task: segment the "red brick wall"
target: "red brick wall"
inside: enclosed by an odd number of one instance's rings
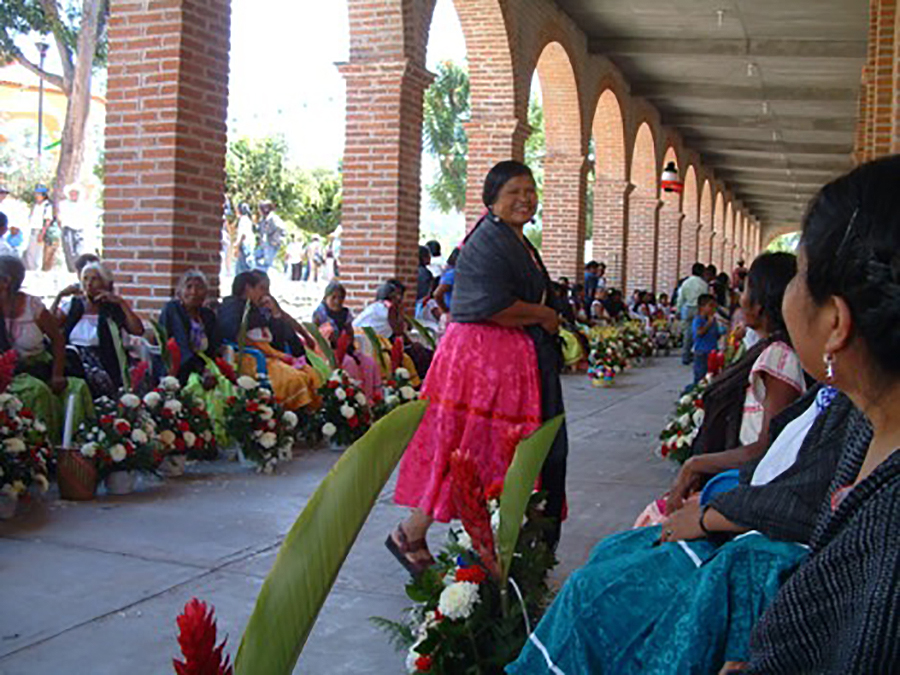
[[[858,161],[865,161],[887,154],[900,151],[900,19],[897,8],[897,0],[870,0],[867,61],[862,73],[855,155]]]
[[[629,294],[635,290],[654,290],[656,286],[657,237],[659,226],[658,216],[662,202],[655,197],[648,197],[636,192],[630,197],[629,208],[628,267],[626,290]]]
[[[627,224],[629,220],[629,195],[634,186],[623,180],[607,180],[597,177],[594,188],[594,222],[592,246],[592,259],[607,264],[606,275],[610,287],[623,288],[626,282],[626,274],[628,258]]]
[[[206,272],[216,287],[220,262],[226,128],[230,10],[229,0],[111,0],[109,26],[109,55],[106,136],[104,258],[115,273],[119,289],[143,315],[153,314],[169,297],[180,273],[195,266]]]
[[[553,279],[562,276],[578,279],[584,264],[584,206],[587,166],[585,158],[579,155],[547,154],[544,163],[544,190],[542,250],[542,258]]]
[[[681,225],[685,215],[679,210],[677,200],[670,200],[669,195],[663,194],[663,205],[659,212],[658,242],[656,263],[657,277],[655,287],[657,292],[665,292],[671,295],[678,278],[682,250],[681,241]]]

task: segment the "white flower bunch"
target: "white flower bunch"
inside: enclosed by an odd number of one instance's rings
[[[292,411],[285,411],[282,417],[282,421],[285,425],[287,429],[294,429],[297,425],[299,420],[296,414]]]
[[[470,582],[454,582],[443,590],[440,596],[438,608],[445,617],[455,620],[468,618],[479,600],[478,585]]]
[[[126,393],[119,399],[122,405],[127,408],[137,408],[141,403],[141,399],[133,393]]]
[[[252,390],[258,387],[258,383],[257,380],[249,376],[243,375],[237,378],[237,383],[240,388],[247,390]]]
[[[178,391],[181,387],[180,382],[177,377],[170,376],[166,376],[161,379],[160,383],[163,388],[168,391],[173,392]]]
[[[149,408],[152,409],[158,406],[161,402],[162,398],[158,392],[154,391],[150,391],[145,395],[143,400],[145,405]]]
[[[337,432],[337,428],[334,424],[330,422],[326,422],[322,427],[322,433],[326,438],[330,438],[334,436]]]

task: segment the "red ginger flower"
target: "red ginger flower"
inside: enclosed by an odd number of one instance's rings
[[[404,352],[402,338],[397,337],[394,341],[391,353],[391,363],[392,367],[391,372],[395,372],[401,365]]]
[[[14,348],[0,354],[0,392],[5,392],[7,388],[14,376],[17,363],[18,355]]]
[[[149,364],[146,360],[142,360],[134,367],[130,370],[130,378],[132,390],[137,390],[140,386],[149,368]]]
[[[495,480],[488,488],[485,497],[488,500],[499,500],[502,494],[503,490],[504,484],[503,480]]]
[[[225,359],[218,357],[215,362],[221,374],[233,383],[236,383],[237,377],[235,370]]]
[[[184,613],[178,616],[177,621],[180,632],[178,640],[185,661],[172,660],[177,675],[233,675],[233,669],[229,663],[230,659],[226,654],[223,661],[223,652],[227,639],[216,647],[216,623],[212,606],[207,612],[207,605],[193,597],[185,606]]]
[[[337,341],[337,344],[335,352],[335,368],[341,368],[353,338],[353,336],[348,332],[344,331],[340,335]]]
[[[453,504],[459,515],[465,529],[472,539],[474,549],[478,554],[483,565],[492,576],[499,579],[499,570],[496,559],[493,536],[489,515],[486,506],[483,485],[478,473],[475,460],[469,455],[457,450],[450,457],[451,473],[451,493]]]
[[[167,342],[166,347],[171,359],[170,370],[169,374],[176,377],[181,364],[181,353],[178,345],[174,338],[170,338]]]

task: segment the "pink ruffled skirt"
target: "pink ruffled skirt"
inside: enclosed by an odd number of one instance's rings
[[[451,323],[440,343],[422,389],[423,397],[429,400],[429,407],[401,462],[395,497],[398,504],[421,509],[439,521],[445,522],[458,517],[451,502],[449,457],[457,448],[474,455],[484,487],[504,478],[518,442],[539,428],[542,422],[538,368],[533,341],[523,330],[480,324]]]

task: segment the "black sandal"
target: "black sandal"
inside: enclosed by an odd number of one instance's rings
[[[417,561],[413,561],[408,558],[408,554],[424,550],[427,551],[427,545],[424,538],[410,543],[400,523],[395,531],[399,544],[394,540],[393,533],[389,534],[385,542],[385,546],[398,561],[414,578],[419,576],[435,563],[434,558],[429,554],[429,558]]]

